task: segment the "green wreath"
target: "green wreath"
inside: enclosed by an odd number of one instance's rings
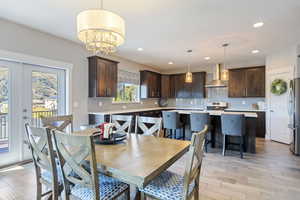
[[[276,95],[280,95],[285,93],[287,90],[287,82],[281,79],[276,79],[272,81],[271,86],[271,92]]]

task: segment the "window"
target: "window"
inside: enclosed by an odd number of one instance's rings
[[[117,93],[117,97],[112,101],[115,103],[134,103],[139,102],[139,75],[138,73],[134,73],[122,70],[119,70],[118,73],[118,80]]]

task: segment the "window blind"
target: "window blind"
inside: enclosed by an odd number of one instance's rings
[[[140,81],[140,77],[139,73],[130,72],[123,70],[118,70],[118,83],[128,83],[135,84],[139,85]]]

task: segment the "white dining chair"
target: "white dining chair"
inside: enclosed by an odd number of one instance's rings
[[[197,133],[193,133],[190,146],[187,155],[185,171],[184,176],[182,176],[167,170],[154,179],[144,188],[140,188],[142,200],[146,199],[147,196],[155,199],[166,200],[189,200],[193,198],[197,200],[199,199],[199,181],[203,155],[203,149],[205,141],[205,136],[208,131],[208,126],[206,125],[203,130]]]
[[[54,200],[58,200],[62,187],[62,175],[59,170],[57,170],[58,166],[55,160],[55,153],[53,149],[53,145],[51,137],[50,130],[45,128],[39,128],[33,127],[28,124],[25,124],[26,135],[27,139],[27,143],[31,151],[33,161],[35,169],[36,177],[37,190],[36,195],[36,200],[41,200],[43,196],[49,195]],[[46,192],[43,192],[43,185],[45,186]]]
[[[135,134],[137,134],[139,129],[141,130],[143,135],[151,135],[156,136],[160,135],[160,133],[162,129],[162,118],[147,117],[141,116],[136,116],[135,130]]]
[[[125,199],[129,200],[130,196],[129,185],[118,180],[99,173],[97,169],[96,157],[93,136],[86,136],[71,134],[67,134],[63,132],[53,129],[52,133],[54,137],[55,145],[58,152],[58,156],[60,164],[60,170],[62,171],[63,183],[65,189],[64,196],[65,200],[73,199],[90,200],[112,200],[124,196]],[[89,161],[89,165],[85,165],[87,160]]]
[[[131,115],[111,115],[110,118],[110,122],[115,124],[116,131],[118,132],[129,133],[127,134],[131,133],[131,129],[133,116]]]

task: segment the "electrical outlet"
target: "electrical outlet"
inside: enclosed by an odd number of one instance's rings
[[[245,105],[247,103],[244,101],[242,101],[242,104]]]
[[[159,103],[157,101],[153,103],[156,105]]]
[[[103,105],[103,104],[100,100],[98,103],[99,108],[100,107],[104,106]]]
[[[142,101],[139,103],[143,105],[143,101]]]
[[[128,107],[124,105],[123,104],[122,108],[125,109]]]

